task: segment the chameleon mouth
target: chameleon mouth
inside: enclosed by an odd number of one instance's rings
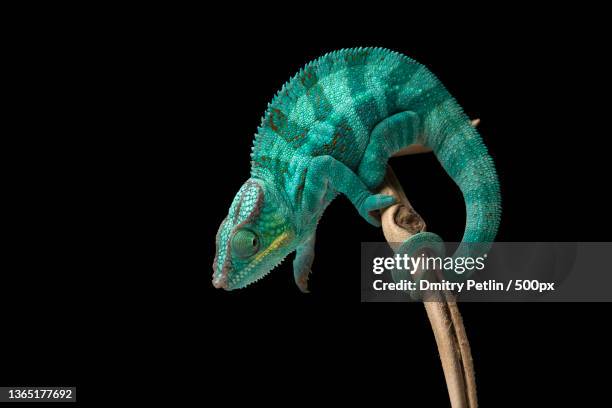
[[[261,279],[284,260],[290,251],[280,257],[276,263],[270,262],[268,258],[273,252],[285,247],[291,238],[289,232],[285,232],[280,235],[266,248],[257,254],[247,267],[238,272],[234,271],[234,273],[230,274],[230,278],[222,288],[230,290],[243,288]],[[255,268],[258,271],[254,272]]]
[[[212,282],[214,287],[218,289],[227,289],[227,280],[215,271]]]

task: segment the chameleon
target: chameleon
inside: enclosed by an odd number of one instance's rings
[[[498,228],[501,212],[500,188],[494,164],[480,136],[460,106],[436,77],[426,67],[407,56],[384,48],[349,48],[328,53],[307,64],[280,89],[269,104],[255,135],[251,153],[250,178],[241,186],[217,232],[212,282],[214,287],[229,290],[243,288],[265,276],[294,251],[293,271],[295,282],[301,291],[306,292],[314,256],[316,228],[327,206],[340,194],[346,195],[363,219],[380,228],[376,212],[395,203],[394,196],[373,193],[384,179],[388,158],[410,146],[421,146],[433,151],[440,164],[462,191],[466,208],[466,224],[461,243],[493,242]],[[430,232],[420,232],[403,244],[412,251],[441,241],[440,237]]]

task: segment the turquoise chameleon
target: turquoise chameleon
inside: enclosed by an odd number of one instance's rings
[[[316,227],[327,206],[342,192],[365,220],[377,227],[381,224],[372,212],[394,204],[394,197],[373,193],[383,180],[388,158],[409,145],[422,145],[431,149],[443,167],[462,191],[466,207],[466,225],[462,243],[484,243],[493,241],[497,232],[501,211],[499,186],[494,164],[478,133],[453,97],[427,68],[403,54],[380,48],[354,48],[331,52],[309,63],[284,85],[270,103],[255,137],[251,157],[251,176],[238,191],[216,235],[216,254],[213,265],[213,286],[230,290],[242,288],[262,278],[292,252],[296,251],[293,269],[297,286],[305,293],[314,255]],[[443,242],[435,233],[421,232],[410,238],[403,246],[413,251]]]

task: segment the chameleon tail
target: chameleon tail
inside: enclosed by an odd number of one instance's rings
[[[444,169],[459,187],[464,197],[466,208],[466,225],[462,241],[466,243],[488,243],[494,241],[498,229],[501,213],[501,202],[499,184],[493,160],[489,155],[487,149],[475,128],[470,125],[467,118],[457,119],[458,125],[450,127],[436,138],[430,138],[427,143],[433,149],[434,153]]]
[[[451,104],[435,109],[425,118],[424,129],[425,139],[424,144],[431,148],[442,166],[459,187],[464,197],[466,208],[466,224],[462,242],[452,257],[479,257],[490,249],[490,243],[494,240],[498,229],[501,213],[501,202],[499,184],[493,161],[477,131],[471,126],[467,117],[455,102],[451,100]],[[444,249],[441,238],[432,233],[419,233],[408,240],[402,245],[401,252],[415,254],[418,250],[426,247],[443,256]],[[482,243],[482,245],[473,245],[473,243]]]

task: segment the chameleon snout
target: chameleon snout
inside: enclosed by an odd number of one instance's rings
[[[227,279],[227,273],[219,273],[213,266],[213,276],[212,283],[215,288],[228,290]],[[229,272],[229,270],[227,271],[223,271],[225,272]]]
[[[213,280],[212,282],[214,287],[218,289],[224,288],[222,289],[227,289],[227,285],[224,279],[217,278],[213,278]]]

